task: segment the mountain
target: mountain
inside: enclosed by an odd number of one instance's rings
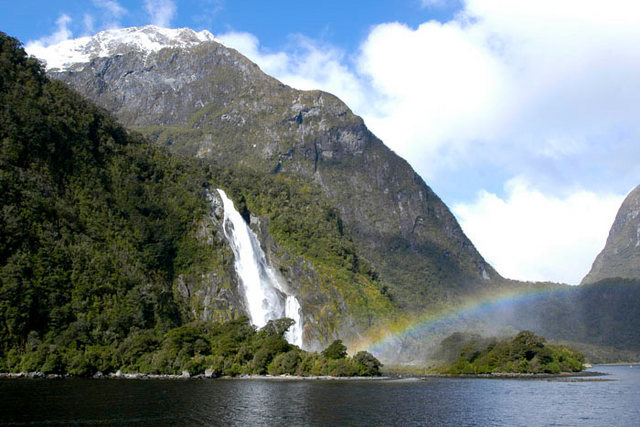
[[[336,212],[311,190],[296,197],[274,179],[213,169],[197,159],[178,157],[118,124],[116,120],[62,83],[48,79],[38,61],[26,55],[19,42],[0,32],[0,321],[0,372],[34,372],[86,375],[114,371],[174,374],[204,374],[207,369],[215,375],[249,373],[336,375],[375,374],[380,364],[372,355],[362,351],[350,358],[342,351],[324,354],[306,353],[293,344],[301,344],[303,325],[309,346],[319,343],[315,336],[323,331],[329,337],[351,321],[360,328],[362,311],[371,316],[392,308],[388,299],[377,290],[364,274],[347,270],[357,257],[348,238],[340,231]],[[262,269],[273,275],[275,299],[287,306],[270,317],[251,324],[242,283],[236,248],[265,264],[254,238],[248,237],[249,248],[237,239],[238,227],[250,234],[244,219],[229,202],[219,186],[249,188],[266,195],[265,204],[276,203],[295,212],[305,206],[310,221],[305,231],[327,245],[311,266],[307,261],[301,271],[338,275],[329,290],[312,277],[316,304],[299,320],[298,301],[267,265]],[[334,302],[343,304],[346,314],[327,322],[315,314]],[[300,321],[292,331],[293,320],[280,318],[282,313]],[[296,269],[301,260],[291,257],[289,266]],[[308,196],[320,200],[309,209]],[[351,263],[336,258],[351,255]],[[287,331],[296,333],[287,342]],[[356,302],[365,307],[359,313]],[[344,348],[338,341],[332,347]]]
[[[1,97],[2,102],[0,180],[2,194],[0,234],[0,307],[1,321],[0,341],[9,348],[23,345],[29,335],[74,341],[77,333],[92,334],[82,342],[110,344],[130,335],[131,331],[154,329],[155,333],[193,321],[226,321],[248,313],[233,253],[225,235],[223,204],[215,187],[223,187],[238,195],[240,188],[266,211],[277,206],[282,214],[268,224],[274,235],[304,247],[298,250],[306,259],[274,244],[268,246],[279,254],[279,273],[286,278],[285,288],[294,288],[304,308],[305,343],[316,347],[338,336],[348,337],[390,317],[395,309],[360,259],[334,208],[320,192],[274,176],[259,176],[248,171],[222,170],[207,166],[201,160],[174,156],[135,133],[126,132],[112,117],[59,82],[49,80],[34,59],[27,59],[15,40],[3,35]],[[241,196],[238,206],[259,232],[268,225],[249,213]]]
[[[589,273],[582,279],[582,284],[594,283],[604,279],[615,278],[640,279],[640,186],[636,186],[627,196],[623,202],[616,216],[604,248],[596,258]]]
[[[66,83],[112,113],[126,126],[181,155],[205,159],[212,167],[245,170],[258,175],[288,179],[297,192],[314,191],[334,206],[360,257],[396,305],[404,310],[419,311],[455,300],[463,295],[484,290],[501,282],[500,276],[479,254],[447,207],[406,162],[385,146],[346,105],[334,96],[324,92],[295,90],[268,76],[245,57],[210,38],[198,44],[173,47],[174,42],[159,50],[132,48],[135,43],[122,41],[123,34],[134,39],[141,34],[154,39],[170,34],[186,34],[189,30],[169,30],[148,26],[137,28],[104,32],[93,38],[74,42],[74,49],[84,52],[95,44],[123,47],[109,50],[106,57],[96,48],[91,60],[68,66],[66,70],[50,70],[50,76]],[[269,248],[269,242],[290,249],[296,243],[272,230],[273,221],[283,214],[278,208],[269,211],[256,198],[255,192],[239,187],[231,195],[266,226],[260,235],[271,261],[281,267],[284,262],[276,247]],[[59,56],[64,46],[50,48]],[[300,256],[305,251],[293,250]]]

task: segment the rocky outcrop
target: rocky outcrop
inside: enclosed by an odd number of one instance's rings
[[[640,186],[636,186],[628,195],[623,202],[616,216],[604,248],[596,258],[589,273],[582,280],[581,284],[593,283],[604,279],[611,278],[640,279]]]
[[[200,221],[197,227],[196,236],[199,242],[211,249],[208,253],[208,259],[191,267],[195,270],[177,277],[176,291],[190,312],[189,316],[195,320],[206,321],[227,321],[247,314],[245,299],[238,281],[238,277],[233,265],[233,254],[224,240],[223,228],[223,209],[221,201],[216,191],[207,191],[207,198],[210,202],[208,214]]]

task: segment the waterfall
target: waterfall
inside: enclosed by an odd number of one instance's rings
[[[234,254],[234,267],[240,280],[245,297],[251,321],[255,326],[262,327],[270,320],[286,317],[293,319],[296,323],[290,328],[284,337],[292,344],[302,346],[302,313],[300,305],[295,296],[288,293],[278,280],[274,271],[267,261],[265,255],[255,234],[244,220],[224,191],[217,189],[223,202],[224,214],[223,228],[225,237],[229,243]]]
[[[302,309],[296,297],[292,295],[287,295],[285,302],[285,316],[294,320],[295,322],[285,334],[287,341],[300,347],[302,347]]]

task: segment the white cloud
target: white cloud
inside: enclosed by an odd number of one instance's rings
[[[177,12],[177,7],[175,1],[171,0],[144,0],[145,9],[148,14],[152,24],[162,27],[169,27],[172,20],[175,16]]]
[[[104,23],[103,28],[107,29],[120,28],[120,19],[128,13],[127,9],[120,5],[117,1],[113,0],[92,0],[93,5],[97,8],[103,11],[101,19]]]
[[[383,24],[374,28],[363,45],[358,60],[358,70],[361,76],[370,80],[374,88],[386,101],[380,115],[366,117],[368,124],[385,142],[405,157],[413,159],[413,163],[426,178],[432,178],[435,170],[420,170],[420,163],[439,158],[441,167],[450,167],[452,163],[458,163],[476,140],[493,137],[500,114],[493,113],[509,111],[512,89],[511,77],[503,64],[487,52],[487,48],[475,34],[469,34],[461,22],[440,23],[433,21],[421,25],[415,30],[398,23]]]
[[[94,26],[95,22],[95,18],[91,14],[87,13],[85,13],[83,17],[83,19],[84,31],[85,35],[92,35],[95,33]]]
[[[523,280],[551,280],[577,285],[588,272],[595,257],[603,248],[611,225],[624,196],[617,194],[598,194],[584,190],[575,192],[564,197],[549,196],[533,188],[521,178],[514,178],[505,185],[506,197],[502,198],[492,193],[481,191],[473,202],[454,204],[453,209],[464,231],[487,260],[505,277]]]
[[[61,14],[56,21],[56,30],[52,34],[32,42],[38,44],[47,45],[56,44],[65,40],[71,39],[73,35],[71,30],[69,28],[69,24],[73,21],[69,16],[65,14]]]
[[[120,18],[127,13],[127,10],[116,1],[114,0],[92,0],[92,3],[97,7],[103,9],[107,12],[112,16],[116,18]]]
[[[273,54],[261,51],[258,38],[249,33],[243,32],[231,32],[223,34],[217,34],[216,39],[220,40],[225,46],[236,49],[256,63],[268,74],[279,76],[285,72],[290,61],[288,56],[285,52],[280,52]]]
[[[92,4],[98,9],[102,9],[105,12],[99,17],[103,24],[96,26],[96,17],[90,13],[84,13],[82,16],[82,26],[84,35],[94,35],[96,28],[105,29],[120,27],[119,19],[129,12],[115,0],[92,0]],[[28,41],[25,46],[29,53],[35,56],[40,56],[42,53],[41,49],[73,38],[73,32],[70,28],[73,20],[68,14],[63,13],[56,19],[56,30],[51,34],[36,40]]]
[[[61,14],[56,21],[56,30],[50,35],[46,36],[34,41],[30,41],[26,43],[25,48],[29,54],[38,57],[42,57],[43,49],[48,46],[53,45],[72,38],[73,34],[69,27],[72,20],[67,14]]]
[[[530,174],[544,174],[530,160],[540,158],[558,160],[588,156],[592,147],[603,142],[602,138],[622,128],[640,136],[640,123],[635,119],[640,111],[640,80],[635,72],[640,65],[635,46],[640,42],[640,3],[620,0],[603,8],[599,2],[503,1],[469,0],[465,9],[455,20],[447,23],[429,22],[413,29],[400,24],[383,24],[374,28],[365,43],[358,61],[361,76],[371,78],[376,88],[390,99],[383,116],[369,118],[370,126],[390,145],[406,158],[423,160],[414,166],[428,178],[437,178],[440,172],[463,162],[492,162],[514,174],[527,167]],[[572,141],[570,150],[558,147],[560,140]],[[626,158],[633,148],[626,145]]]

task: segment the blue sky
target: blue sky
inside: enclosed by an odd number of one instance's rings
[[[379,23],[398,21],[414,26],[431,19],[448,20],[460,7],[460,3],[454,2],[432,5],[424,4],[419,0],[391,1],[378,0],[364,1],[327,0],[319,2],[305,2],[290,0],[186,0],[175,2],[175,11],[169,21],[171,27],[188,27],[198,30],[207,29],[215,34],[232,31],[247,31],[257,36],[265,47],[276,50],[287,45],[289,36],[297,33],[338,45],[347,50],[355,50],[361,41],[365,39],[371,26]],[[23,41],[36,39],[55,30],[55,19],[64,13],[73,19],[70,28],[77,37],[89,31],[83,21],[86,14],[94,17],[94,30],[103,29],[115,21],[112,13],[109,17],[109,6],[118,5],[123,9],[116,21],[123,27],[152,23],[143,0],[98,1],[84,0],[10,2],[2,0],[11,6],[4,9],[1,19],[2,30]]]
[[[452,209],[463,227],[483,255],[506,277],[579,283],[603,245],[623,196],[640,182],[640,55],[640,4],[635,0],[611,0],[606,3],[594,0],[456,0],[354,1],[301,2],[297,1],[151,0],[30,1],[12,2],[4,0],[0,29],[28,44],[45,46],[69,38],[91,35],[107,28],[151,24],[209,30],[222,42],[248,56],[266,72],[299,89],[324,89],[341,97],[389,147],[405,158]]]

